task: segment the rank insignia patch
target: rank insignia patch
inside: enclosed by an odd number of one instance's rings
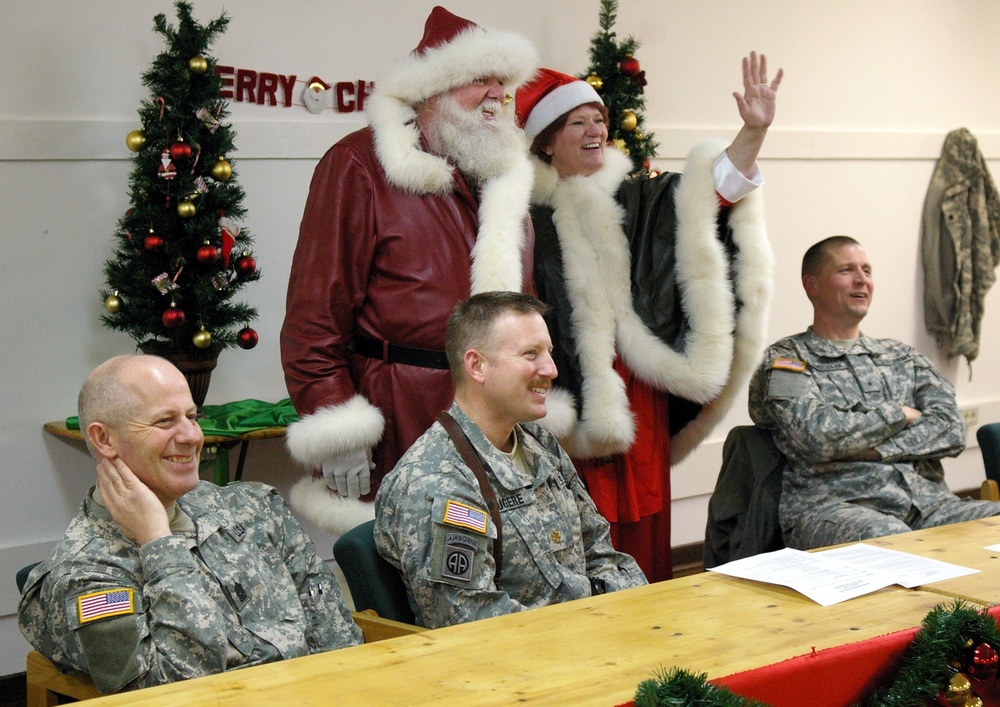
[[[131,588],[118,588],[84,595],[77,598],[77,605],[78,617],[81,624],[103,618],[120,615],[135,614],[133,591]]]

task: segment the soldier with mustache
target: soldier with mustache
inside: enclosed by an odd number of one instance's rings
[[[533,422],[546,414],[546,397],[557,374],[551,355],[552,344],[543,317],[548,307],[532,296],[508,292],[481,293],[458,305],[448,321],[446,349],[456,390],[452,407],[414,444],[384,481],[376,497],[375,541],[381,555],[401,571],[417,623],[432,628],[496,616],[645,584],[646,579],[632,557],[613,549],[609,526],[589,497],[571,461],[552,435]],[[481,481],[473,469],[482,465]]]

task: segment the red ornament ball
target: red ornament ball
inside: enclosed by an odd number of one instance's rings
[[[256,270],[256,263],[253,257],[245,254],[236,260],[235,267],[238,273],[243,276],[247,277],[254,274]]]
[[[972,662],[968,669],[970,676],[977,680],[993,680],[997,673],[998,661],[998,654],[996,650],[987,643],[981,643],[974,648]]]
[[[183,326],[186,318],[184,311],[172,305],[170,308],[164,311],[161,319],[164,326],[169,329],[174,329]]]
[[[640,66],[638,61],[630,55],[628,55],[620,62],[619,67],[622,73],[627,76],[636,76],[640,70]]]
[[[206,243],[198,248],[196,255],[198,262],[205,265],[210,265],[216,262],[220,256],[219,249],[212,245]]]
[[[152,233],[144,238],[144,246],[147,251],[155,251],[160,249],[164,244],[164,239],[160,236]]]
[[[192,152],[191,146],[182,141],[171,143],[169,150],[170,157],[175,160],[186,160],[191,156]]]
[[[257,344],[259,340],[259,336],[255,330],[249,327],[246,327],[238,332],[237,337],[238,343],[241,348],[248,350],[254,348]]]

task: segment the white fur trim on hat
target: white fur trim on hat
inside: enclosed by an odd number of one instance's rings
[[[504,31],[490,31],[478,26],[473,26],[459,33],[450,42],[430,48],[422,53],[413,53],[387,65],[382,77],[376,81],[375,95],[384,94],[415,107],[427,99],[485,77],[494,77],[500,80],[511,93],[522,83],[529,79],[538,65],[538,55],[532,44],[522,35]]]
[[[525,123],[524,131],[529,140],[533,140],[541,132],[553,122],[567,112],[587,103],[597,102],[603,105],[603,101],[594,88],[585,81],[578,80],[557,87],[541,98],[531,110]]]
[[[384,419],[381,412],[359,394],[343,403],[322,408],[290,425],[286,433],[286,445],[292,457],[297,461],[313,469],[321,467],[325,461],[349,451],[374,447],[381,439],[384,427]]]

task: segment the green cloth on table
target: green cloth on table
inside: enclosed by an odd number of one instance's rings
[[[205,435],[231,436],[235,437],[243,433],[275,426],[286,426],[298,421],[298,415],[288,397],[276,403],[271,403],[250,399],[228,403],[223,405],[204,405],[198,421]]]
[[[221,405],[203,405],[198,422],[204,434],[218,436],[236,437],[243,433],[275,426],[286,426],[298,420],[298,416],[288,397],[274,404],[252,399],[237,401]],[[229,479],[229,445],[221,445],[217,447],[213,478],[216,485],[225,486]]]

